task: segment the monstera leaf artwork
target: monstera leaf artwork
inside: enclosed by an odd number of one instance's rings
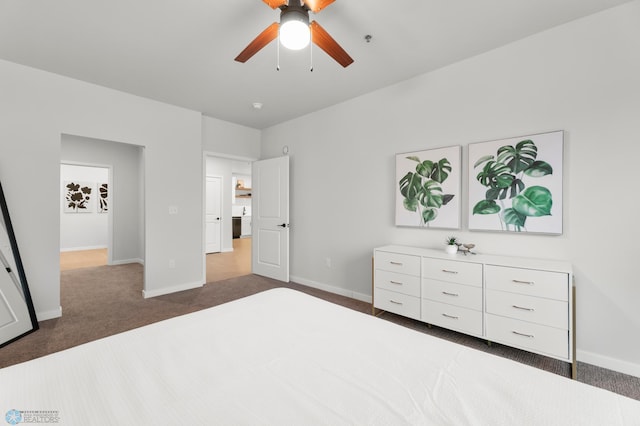
[[[562,234],[562,167],[563,131],[554,132],[469,145],[469,185],[470,207],[469,225],[470,229]]]
[[[435,228],[459,228],[460,224],[459,209],[460,175],[460,146],[450,147],[396,155],[396,179],[397,183],[396,202],[396,225]]]

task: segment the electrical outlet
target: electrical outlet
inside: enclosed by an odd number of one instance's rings
[[[175,259],[170,259],[169,262],[169,268],[174,269],[176,266]]]
[[[173,206],[169,206],[169,214],[172,215],[177,215],[178,213],[178,206],[172,205]]]

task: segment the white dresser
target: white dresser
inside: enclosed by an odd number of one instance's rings
[[[572,364],[572,376],[576,374],[575,349],[573,279],[571,265],[560,261],[487,255],[450,255],[438,250],[392,245],[374,249],[373,286],[373,310],[380,309],[481,338],[565,361]]]

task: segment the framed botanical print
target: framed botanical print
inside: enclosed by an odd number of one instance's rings
[[[443,228],[456,229],[460,228],[461,157],[461,146],[453,146],[399,154],[396,155],[396,211],[395,217],[397,226],[404,226],[426,228]]]
[[[469,230],[475,230],[514,232],[521,233],[562,234],[563,214],[563,131],[551,132],[491,141],[469,144],[469,204]]]
[[[91,213],[95,212],[94,204],[93,183],[72,181],[66,181],[64,184],[64,213],[76,213],[80,212]]]
[[[98,213],[109,213],[109,200],[110,202],[108,183],[98,183]]]

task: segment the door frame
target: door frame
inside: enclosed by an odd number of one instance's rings
[[[260,158],[249,157],[204,150],[202,160],[202,201],[203,199],[202,208],[202,230],[203,228],[202,237],[202,283],[206,285],[206,271],[207,267],[206,262],[206,239],[204,231],[206,227],[206,189],[207,167],[207,158],[211,157],[229,160],[252,162],[257,160]],[[223,190],[221,195],[223,198],[223,208],[224,206],[224,185],[227,185],[223,176],[222,180]],[[225,217],[224,210],[221,214]],[[224,249],[221,243],[221,250]],[[221,240],[222,238],[222,231],[221,233]]]

